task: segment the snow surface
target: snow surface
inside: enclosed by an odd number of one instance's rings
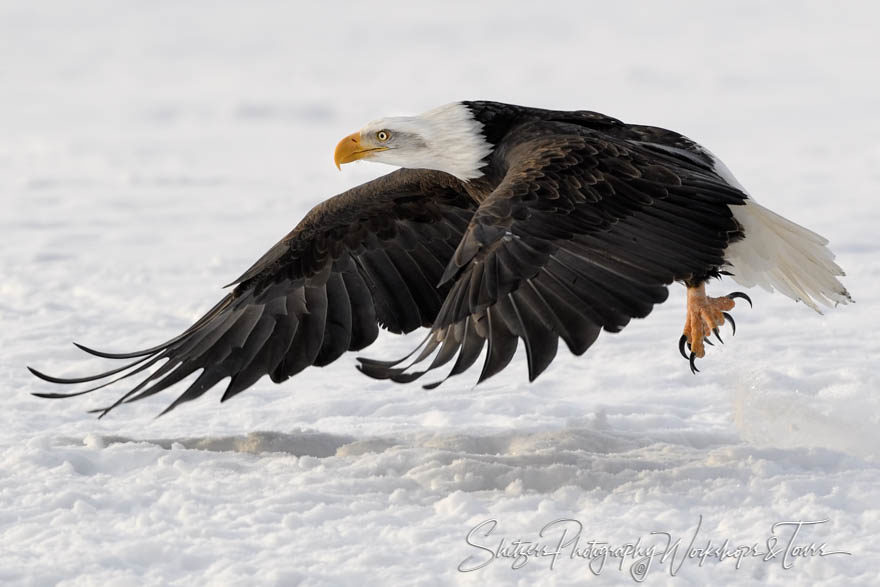
[[[701,540],[763,546],[775,521],[829,521],[804,530],[800,542],[853,553],[800,559],[788,570],[776,559],[686,561],[672,578],[668,563],[651,566],[648,584],[880,585],[880,339],[878,335],[880,150],[877,2],[414,3],[136,2],[18,2],[0,1],[0,349],[0,584],[181,585],[629,584],[631,559],[593,576],[583,560],[536,558],[515,571],[507,558],[466,574],[457,567],[487,554],[464,541],[469,529],[488,519],[499,521],[491,540],[537,540],[540,527],[559,518],[577,519],[589,538],[621,545],[663,530],[687,543],[702,515]],[[60,376],[91,372],[107,364],[75,351],[71,339],[112,351],[146,347],[180,332],[222,295],[219,286],[235,277],[321,200],[389,169],[364,163],[337,172],[330,159],[337,140],[375,117],[418,112],[457,99],[490,99],[556,108],[586,108],[682,131],[713,149],[762,203],[830,238],[857,304],[818,314],[781,296],[752,289],[755,310],[737,309],[738,335],[711,349],[695,378],[677,352],[685,299],[679,286],[649,318],[599,340],[584,357],[561,356],[535,384],[527,385],[524,361],[475,389],[476,371],[430,391],[368,380],[355,371],[352,356],[277,386],[265,381],[221,407],[221,387],[159,419],[152,419],[173,397],[167,393],[124,407],[99,422],[84,412],[117,397],[112,390],[67,401],[37,400],[30,392],[55,390],[26,373],[26,363]],[[408,349],[415,339],[383,338],[367,355],[384,358]]]

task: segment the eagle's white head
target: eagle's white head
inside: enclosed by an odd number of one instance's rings
[[[450,174],[464,181],[480,177],[485,158],[493,149],[481,132],[483,126],[463,103],[456,102],[439,107],[416,116],[390,117],[371,121],[358,131],[342,139],[336,147],[334,159],[337,166],[361,159],[403,167],[439,170]]]

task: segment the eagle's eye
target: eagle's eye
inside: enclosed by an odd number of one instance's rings
[[[385,142],[389,140],[391,135],[389,130],[381,130],[376,133],[376,137],[378,141],[383,142]]]

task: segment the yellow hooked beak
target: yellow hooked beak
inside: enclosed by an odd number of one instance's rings
[[[341,164],[345,164],[367,157],[369,153],[387,150],[389,147],[381,147],[367,146],[363,145],[360,132],[356,132],[347,136],[340,141],[336,147],[334,154],[334,161],[338,169],[341,169]]]

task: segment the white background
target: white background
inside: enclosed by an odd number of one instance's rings
[[[592,577],[584,561],[535,559],[514,572],[508,559],[464,575],[455,570],[466,557],[486,554],[464,543],[468,529],[491,517],[500,523],[490,540],[534,540],[544,523],[572,517],[584,524],[583,538],[621,544],[665,530],[687,544],[702,514],[699,543],[764,544],[775,521],[829,519],[800,538],[853,554],[801,559],[786,571],[779,560],[685,562],[673,579],[666,564],[652,567],[649,584],[880,584],[880,427],[877,315],[880,172],[880,46],[876,3],[739,2],[405,3],[196,3],[110,1],[0,4],[0,583],[45,585],[212,584],[567,584],[628,582],[629,560]],[[126,386],[67,401],[34,399],[30,392],[59,391],[27,374],[27,363],[57,375],[84,374],[110,366],[80,354],[69,341],[120,351],[150,346],[183,330],[223,294],[218,287],[236,277],[319,201],[390,169],[366,163],[335,170],[331,160],[336,141],[377,116],[413,113],[459,99],[488,99],[560,109],[587,109],[683,132],[714,150],[761,203],[829,237],[856,303],[818,315],[782,296],[752,289],[755,309],[737,308],[738,335],[711,349],[694,377],[676,349],[684,318],[681,286],[647,319],[600,339],[582,358],[561,354],[540,380],[528,386],[524,360],[476,388],[476,370],[431,391],[369,380],[355,371],[353,355],[277,386],[267,380],[220,406],[221,387],[159,419],[153,418],[173,397],[174,389],[96,420],[85,410],[109,404]],[[415,341],[384,337],[365,355],[384,358],[404,352]],[[711,285],[717,295],[736,288],[731,281]]]

